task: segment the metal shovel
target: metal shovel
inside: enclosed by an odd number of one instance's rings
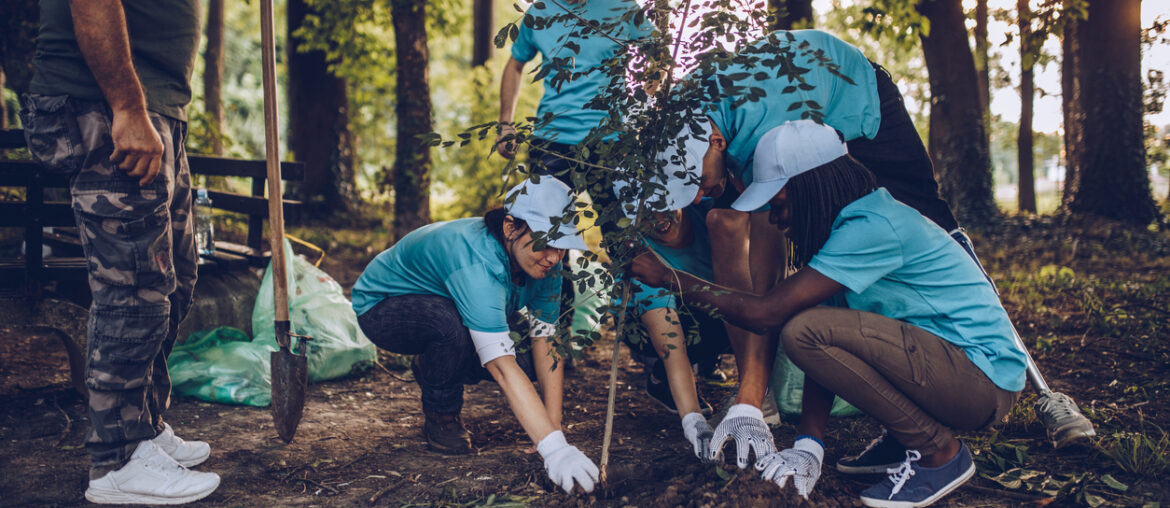
[[[274,424],[281,439],[287,443],[292,441],[303,413],[307,382],[307,362],[302,341],[299,353],[293,351],[289,317],[288,294],[284,245],[284,231],[279,153],[275,68],[273,0],[261,0],[262,61],[269,219],[269,240],[272,256],[272,278],[274,290],[275,322],[275,336],[279,349],[271,353],[271,400]]]

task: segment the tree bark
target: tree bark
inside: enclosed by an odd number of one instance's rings
[[[473,15],[473,52],[471,62],[472,67],[483,66],[490,59],[492,52],[494,35],[492,31],[494,23],[493,11],[494,7],[492,0],[474,0]]]
[[[959,222],[966,225],[984,225],[999,220],[999,211],[994,203],[988,141],[979,95],[974,61],[968,41],[964,15],[960,0],[926,0],[916,8],[931,21],[929,35],[922,35],[923,51],[929,75],[931,98],[929,149],[938,174],[941,194],[951,205]]]
[[[1081,159],[1079,152],[1081,148],[1075,141],[1080,139],[1080,124],[1073,119],[1083,114],[1076,99],[1079,94],[1079,83],[1076,70],[1080,48],[1078,35],[1082,21],[1068,8],[1069,4],[1080,0],[1065,0],[1065,8],[1062,13],[1062,46],[1061,75],[1063,126],[1064,130],[1063,140],[1064,144],[1065,189],[1069,187],[1068,183],[1076,179],[1076,166],[1072,163]],[[1072,195],[1065,190],[1061,197],[1062,208],[1067,208]]]
[[[5,87],[5,79],[3,69],[0,67],[0,130],[8,129],[8,117],[7,104],[3,97],[3,91]]]
[[[1037,51],[1032,47],[1031,34],[1031,11],[1027,0],[1018,0],[1017,12],[1021,59],[1021,80],[1020,84],[1021,104],[1021,114],[1018,129],[1018,212],[1036,213],[1036,201],[1034,173],[1033,125],[1034,76],[1033,69]]]
[[[204,68],[203,79],[205,111],[212,130],[212,141],[211,152],[216,155],[224,155],[223,136],[224,111],[222,100],[222,79],[224,64],[224,0],[208,0],[208,13],[206,23],[206,36],[207,40],[204,55]]]
[[[0,3],[0,65],[3,69],[9,88],[18,94],[27,92],[33,73],[33,60],[35,53],[35,39],[39,25],[39,5],[37,0],[5,0]]]
[[[988,0],[977,0],[975,12],[975,26],[974,31],[975,49],[974,58],[978,80],[979,96],[983,109],[985,124],[989,129],[991,120],[989,105],[990,96],[989,73],[989,45],[987,28],[989,15],[988,10]]]
[[[395,162],[389,177],[394,193],[393,235],[397,239],[430,222],[429,203],[429,190],[430,146],[418,140],[418,136],[432,131],[432,108],[429,94],[428,57],[425,6],[425,0],[391,0],[391,11],[395,33],[397,65],[396,79],[397,99],[397,137]]]
[[[1088,17],[1076,31],[1074,107],[1067,123],[1075,125],[1074,136],[1067,143],[1079,147],[1069,158],[1070,175],[1066,182],[1065,202],[1067,211],[1105,216],[1138,225],[1147,225],[1157,217],[1158,211],[1152,197],[1146,165],[1143,125],[1143,96],[1140,55],[1140,0],[1094,0],[1089,3]]]
[[[349,129],[347,88],[345,80],[334,75],[329,69],[329,64],[323,51],[299,51],[301,40],[293,35],[302,25],[306,17],[315,14],[303,0],[288,0],[287,15],[289,120],[288,148],[293,159],[305,163],[305,176],[302,183],[294,187],[296,193],[309,209],[318,214],[339,214],[344,216],[355,212],[359,202],[354,173],[355,165],[353,139]]]
[[[796,28],[812,28],[814,19],[811,0],[768,0],[769,11],[774,15],[773,24],[769,27],[773,30],[790,30]]]

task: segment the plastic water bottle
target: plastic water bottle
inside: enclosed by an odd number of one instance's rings
[[[214,238],[214,229],[212,219],[212,212],[211,208],[212,202],[209,197],[207,189],[200,188],[196,190],[195,209],[195,241],[198,254],[202,256],[209,256],[215,253]]]

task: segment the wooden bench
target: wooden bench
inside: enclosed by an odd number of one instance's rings
[[[84,396],[87,309],[71,301],[43,297],[42,288],[47,281],[69,277],[83,279],[87,276],[87,262],[83,256],[70,201],[46,201],[46,189],[69,189],[69,176],[46,172],[36,161],[0,160],[0,187],[25,188],[25,200],[0,201],[0,227],[23,228],[24,254],[13,258],[0,258],[0,337],[8,336],[12,328],[55,335],[60,339],[69,359],[72,383],[76,390]],[[192,174],[251,178],[251,195],[209,190],[213,208],[248,216],[246,244],[216,241],[216,253],[201,258],[200,271],[245,269],[249,266],[264,267],[271,253],[262,249],[264,220],[268,217],[268,205],[264,194],[266,186],[266,163],[262,160],[243,160],[204,156],[188,156]],[[22,130],[0,130],[0,150],[26,147]],[[282,179],[286,181],[302,181],[304,176],[304,164],[284,162],[282,166]],[[285,217],[294,221],[300,211],[300,202],[283,199]],[[43,256],[44,245],[53,247],[54,256]],[[52,232],[45,231],[46,226],[54,228]]]
[[[24,229],[24,255],[18,258],[0,259],[0,281],[11,283],[14,276],[23,275],[26,296],[36,297],[43,282],[63,275],[86,271],[86,261],[82,256],[71,206],[68,201],[45,201],[45,190],[56,188],[69,189],[69,176],[46,172],[34,161],[9,160],[0,162],[0,187],[17,187],[26,189],[25,201],[0,201],[0,227],[19,227]],[[209,190],[213,208],[245,215],[248,221],[246,244],[216,241],[216,254],[203,257],[208,269],[240,269],[249,266],[264,267],[271,253],[263,249],[263,224],[268,215],[268,205],[264,194],[266,186],[266,166],[264,160],[243,160],[209,156],[191,155],[188,160],[192,174],[251,178],[251,195]],[[23,130],[0,130],[0,150],[25,147]],[[284,162],[282,166],[282,179],[286,181],[302,181],[304,176],[304,163]],[[285,220],[296,221],[300,210],[300,202],[284,199]],[[41,250],[45,244],[61,250],[67,255],[44,257]],[[47,227],[66,228],[51,234],[43,230]]]

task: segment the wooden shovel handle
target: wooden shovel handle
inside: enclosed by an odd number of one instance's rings
[[[269,219],[269,237],[272,259],[275,314],[275,321],[289,321],[288,298],[285,252],[283,248],[284,228],[282,201],[277,99],[275,68],[274,21],[273,0],[261,0],[261,35],[266,151]]]

